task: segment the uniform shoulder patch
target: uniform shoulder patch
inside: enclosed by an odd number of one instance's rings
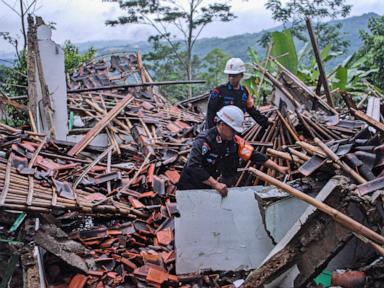
[[[202,146],[202,155],[205,155],[209,152],[210,148],[208,144],[209,143],[204,142]]]
[[[218,87],[214,89],[213,89],[210,94],[210,97],[214,99],[215,98],[219,97],[221,93],[219,88]]]

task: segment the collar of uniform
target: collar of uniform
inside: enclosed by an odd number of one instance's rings
[[[214,127],[213,127],[209,134],[211,134],[211,141],[215,141],[217,143],[222,143],[223,141],[218,131],[216,126]]]
[[[229,91],[234,90],[233,84],[232,86],[228,81],[227,83],[227,88]],[[240,90],[243,91],[243,87],[244,86],[240,85]]]
[[[216,126],[214,127],[213,127],[209,130],[208,134],[210,134],[210,141],[214,141],[218,144],[221,144],[228,145],[228,143],[230,143],[234,141],[223,140],[220,135],[218,131]]]
[[[227,85],[227,89],[230,91],[234,89],[233,86],[234,85],[231,85],[228,81]]]

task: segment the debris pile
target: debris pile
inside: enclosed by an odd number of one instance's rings
[[[318,192],[317,198],[331,213],[309,208],[285,236],[277,241],[270,235],[276,246],[260,267],[254,271],[219,272],[209,271],[176,276],[175,263],[177,253],[175,249],[174,218],[179,216],[176,201],[176,185],[191,148],[194,137],[199,133],[205,116],[189,105],[171,105],[155,88],[151,78],[142,65],[140,54],[128,54],[94,61],[67,76],[67,108],[68,130],[67,141],[54,140],[54,116],[48,133],[37,133],[33,122],[31,131],[20,130],[0,123],[0,221],[3,226],[0,232],[5,241],[16,253],[8,261],[9,267],[2,275],[2,283],[7,283],[15,270],[19,254],[27,287],[38,287],[42,282],[54,287],[238,287],[237,279],[245,279],[244,287],[260,287],[281,278],[283,274],[296,273],[294,280],[296,286],[310,285],[313,280],[355,235],[371,250],[352,268],[359,271],[334,274],[334,285],[353,277],[374,287],[384,279],[378,268],[383,266],[383,249],[380,241],[383,227],[384,150],[382,117],[380,99],[368,96],[367,114],[362,111],[364,103],[355,104],[348,95],[344,95],[346,107],[334,107],[317,95],[283,67],[278,78],[258,67],[275,86],[273,104],[259,108],[273,123],[266,130],[249,120],[244,136],[259,152],[267,153],[278,164],[290,167],[289,178],[275,172],[246,162],[239,171],[236,186],[249,186],[271,183],[281,189],[272,198],[273,203],[286,190]],[[348,227],[339,225],[339,219],[348,216],[365,225],[359,227],[374,238],[365,237]],[[17,218],[12,216],[15,211],[21,212]]]
[[[88,88],[93,88],[129,84],[135,84],[142,83],[142,80],[147,80],[143,82],[147,82],[152,81],[149,75],[142,67],[141,56],[134,53],[129,54],[114,54],[108,59],[101,57],[95,59],[91,62],[85,65],[83,65],[77,70],[72,73],[67,75],[67,82],[68,90],[74,90]]]
[[[92,92],[72,93],[68,95],[69,133],[81,137],[76,145],[65,141],[55,141],[48,135],[16,129],[0,123],[0,144],[2,153],[0,168],[3,173],[0,179],[1,198],[0,203],[2,209],[23,211],[35,215],[52,214],[65,232],[56,227],[52,228],[43,223],[33,238],[37,245],[49,252],[44,257],[46,280],[50,285],[67,284],[71,287],[102,287],[106,285],[113,287],[124,284],[158,287],[163,284],[179,286],[183,283],[205,283],[212,287],[220,283],[231,283],[228,279],[217,274],[175,276],[174,226],[173,217],[178,214],[175,201],[175,187],[190,150],[190,146],[198,131],[197,127],[203,120],[203,115],[191,112],[184,108],[170,105],[162,96],[150,89],[130,88],[122,91],[116,89],[106,92]],[[60,242],[64,238],[74,240],[82,245],[81,252],[67,251],[72,255],[69,260],[63,255]],[[93,140],[105,133],[108,140],[107,148],[92,144]],[[92,258],[92,264],[84,261],[81,275],[70,266],[78,268],[79,257],[86,259]],[[82,130],[74,128],[75,120],[83,124]],[[47,242],[41,241],[42,235],[50,235]],[[63,260],[70,267],[60,265]]]

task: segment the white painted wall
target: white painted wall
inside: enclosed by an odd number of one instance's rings
[[[57,140],[65,140],[68,133],[68,128],[67,97],[65,76],[64,63],[64,52],[62,48],[51,39],[52,35],[52,32],[49,26],[45,25],[41,25],[37,29],[38,46],[42,63],[43,73],[49,92],[53,110],[54,108],[54,125],[56,134],[55,135]],[[41,130],[47,132],[47,123],[45,118],[49,115],[44,110],[42,100],[41,87],[37,87],[38,97],[38,106],[43,117],[43,119],[39,119],[37,124]],[[36,79],[38,79],[38,75],[36,75]]]

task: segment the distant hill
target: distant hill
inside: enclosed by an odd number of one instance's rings
[[[282,30],[282,26],[277,26],[275,28],[254,33],[241,34],[224,38],[211,37],[199,39],[196,43],[194,49],[194,54],[200,56],[204,56],[214,48],[220,48],[232,56],[247,59],[247,51],[248,47],[254,48],[259,54],[263,55],[264,52],[257,42],[265,31],[277,31]],[[368,13],[360,16],[356,16],[338,20],[331,21],[330,23],[342,23],[343,25],[342,31],[346,39],[350,41],[350,46],[347,53],[334,60],[334,62],[338,63],[356,51],[362,45],[359,35],[359,30],[367,30],[368,20],[372,17],[379,17],[379,15],[375,13]],[[100,55],[117,52],[135,51],[140,50],[144,53],[151,49],[151,45],[147,41],[135,42],[124,40],[102,40],[98,41],[93,41],[75,44],[80,48],[80,51],[84,51],[91,47],[97,48],[97,54]],[[6,55],[0,53],[0,59],[10,59],[10,54]],[[298,43],[297,48],[300,49],[303,43]],[[4,65],[6,63],[0,63]]]
[[[278,31],[283,29],[282,25],[271,29],[262,31],[255,33],[248,33],[222,38],[213,37],[200,39],[196,42],[193,53],[199,56],[204,56],[214,48],[220,48],[232,56],[247,59],[247,51],[248,47],[252,47],[260,54],[264,54],[264,49],[258,45],[257,41],[258,41],[263,33],[267,31]],[[362,45],[359,35],[359,30],[368,30],[368,20],[372,17],[379,17],[379,15],[375,13],[368,13],[360,16],[356,16],[343,19],[330,21],[330,23],[342,23],[343,25],[342,32],[345,38],[350,41],[350,46],[347,53],[336,59],[338,62],[355,52]],[[96,48],[98,52],[98,55],[101,55],[113,52],[135,51],[139,49],[144,53],[151,49],[149,43],[144,41],[135,43],[130,43],[129,41],[117,40],[115,41],[96,41],[81,43],[77,43],[77,44],[82,52],[92,46]],[[303,44],[298,42],[297,47],[299,50]]]

